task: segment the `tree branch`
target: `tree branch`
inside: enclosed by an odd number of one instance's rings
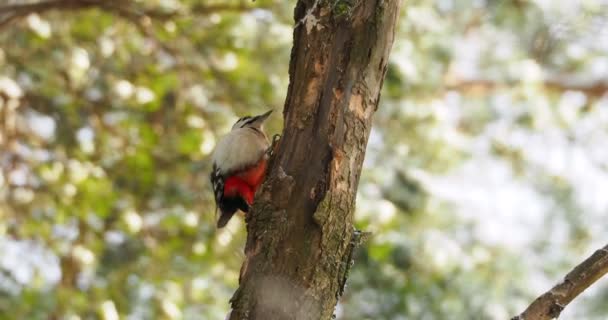
[[[608,93],[608,83],[600,81],[591,83],[570,83],[557,79],[549,79],[540,84],[540,85],[545,87],[546,89],[560,92],[567,91],[578,91],[583,93],[589,97],[594,97],[598,98]],[[464,80],[451,82],[445,85],[445,89],[471,93],[474,94],[484,94],[488,91],[512,88],[520,83],[514,82],[500,82],[482,79],[476,79],[472,80]]]
[[[192,15],[207,15],[222,12],[246,12],[260,7],[251,7],[244,2],[236,5],[219,4],[205,5],[197,4],[185,11],[180,10],[170,11],[148,8],[144,8],[137,6],[135,2],[126,0],[125,1],[109,0],[48,0],[39,2],[20,4],[11,4],[0,7],[0,29],[6,26],[17,19],[35,13],[42,13],[53,10],[79,10],[95,8],[116,14],[131,21],[146,19],[151,19],[163,21],[174,18]]]
[[[40,2],[20,4],[13,4],[0,7],[0,16],[4,17],[0,20],[0,29],[1,29],[17,19],[27,16],[34,13],[43,13],[52,10],[79,10],[94,7],[105,7],[106,9],[116,4],[116,2],[111,0],[107,1],[101,0],[50,0]]]
[[[557,285],[550,290],[539,297],[520,315],[512,318],[511,320],[548,320],[557,318],[566,306],[580,294],[608,272],[608,245],[603,248],[598,250],[591,256],[583,262],[574,268],[571,272],[567,274],[563,282]]]
[[[250,11],[254,9],[267,9],[271,7],[267,6],[259,6],[253,7],[249,5],[242,1],[239,5],[220,4],[206,5],[196,4],[192,6],[189,10],[191,14],[198,15],[207,15],[220,12],[246,12]]]

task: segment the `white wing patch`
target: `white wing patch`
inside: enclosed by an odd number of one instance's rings
[[[221,202],[223,197],[224,183],[224,178],[220,173],[219,167],[218,169],[214,163],[210,177],[210,179],[214,193],[214,197],[217,205]]]

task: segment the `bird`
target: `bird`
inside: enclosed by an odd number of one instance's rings
[[[268,163],[270,143],[264,131],[263,126],[273,110],[270,110],[260,115],[243,117],[237,120],[232,127],[230,132],[219,140],[212,154],[212,170],[210,174],[210,181],[213,188],[216,210],[219,208],[220,213],[217,223],[217,228],[224,228],[236,211],[240,210],[247,213],[253,203],[254,195],[264,179]]]

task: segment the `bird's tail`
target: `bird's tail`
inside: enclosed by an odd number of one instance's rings
[[[234,215],[235,211],[224,211],[220,210],[220,216],[217,222],[217,228],[221,228],[225,227],[228,222],[232,217]]]
[[[217,228],[221,228],[225,226],[232,217],[237,210],[241,210],[246,213],[249,211],[249,206],[243,198],[239,197],[232,198],[223,198],[219,205],[220,216],[217,223]]]

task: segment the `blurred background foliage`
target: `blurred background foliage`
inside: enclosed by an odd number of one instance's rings
[[[269,133],[280,133],[282,103],[286,93],[295,1],[259,0],[255,2],[172,0],[125,1],[81,0],[28,1],[0,0],[0,319],[223,319],[229,308],[229,299],[237,286],[245,235],[242,219],[235,219],[221,232],[214,228],[215,212],[208,179],[209,155],[217,140],[239,116],[277,109],[268,126]],[[515,314],[606,241],[608,210],[608,2],[604,0],[565,1],[527,0],[500,1],[416,0],[405,1],[382,97],[371,136],[358,195],[356,218],[358,227],[374,234],[360,250],[344,295],[336,310],[337,319],[505,319]],[[608,284],[601,281],[565,310],[563,319],[607,319]]]

